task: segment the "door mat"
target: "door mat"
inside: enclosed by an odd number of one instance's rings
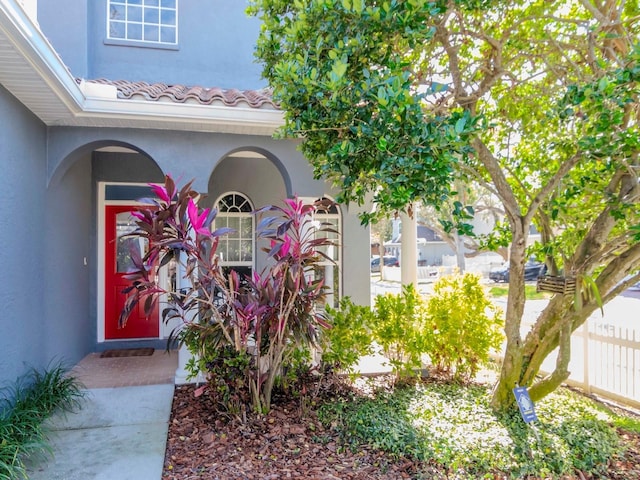
[[[115,349],[107,350],[101,353],[100,358],[111,358],[124,357],[147,356],[151,356],[154,352],[155,348],[130,348],[128,349]]]

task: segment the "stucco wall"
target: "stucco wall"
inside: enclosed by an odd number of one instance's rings
[[[297,150],[295,142],[277,140],[267,137],[184,132],[125,129],[91,129],[57,127],[49,129],[49,172],[52,185],[65,178],[78,163],[89,163],[88,151],[111,144],[136,148],[148,155],[94,152],[91,172],[93,185],[99,181],[136,182],[161,182],[163,172],[169,173],[181,183],[194,179],[194,189],[208,194],[210,204],[224,191],[239,191],[248,195],[256,207],[269,203],[277,203],[287,196],[296,194],[315,198],[332,193],[325,183],[314,179],[308,163]],[[343,241],[344,247],[342,277],[343,294],[348,295],[357,303],[368,304],[370,288],[369,275],[369,231],[361,226],[353,206],[348,209],[343,207]],[[90,316],[92,324],[91,338],[95,339],[97,285],[95,281],[96,257],[90,257]],[[91,212],[97,212],[95,189],[89,196],[93,204]],[[265,260],[258,255],[256,267],[261,270]],[[90,256],[98,250],[93,236]],[[243,151],[243,157],[229,156],[231,152]],[[252,156],[251,151],[261,154]]]
[[[45,192],[45,163],[46,143],[44,126],[0,85],[0,120],[3,126],[0,130],[0,163],[2,168],[0,179],[0,261],[2,278],[0,286],[0,384],[13,380],[29,366],[41,367],[47,360],[43,347],[45,317],[43,306],[43,286],[41,282],[44,273],[43,234],[44,213],[42,209]]]
[[[270,204],[280,205],[283,199],[287,198],[287,191],[282,177],[276,167],[267,158],[261,157],[259,158],[227,158],[221,161],[214,170],[209,182],[208,197],[204,205],[211,206],[224,193],[232,191],[239,192],[248,197],[255,209]],[[255,251],[255,267],[258,271],[262,271],[266,264],[266,253],[262,251],[264,244],[257,243]]]
[[[94,4],[93,0],[57,0],[53,1],[41,0],[38,3],[38,24],[47,38],[74,76],[78,77],[87,78],[89,46],[88,41],[88,6]]]
[[[92,350],[89,285],[92,264],[90,258],[90,240],[93,212],[90,201],[91,187],[91,166],[89,162],[76,162],[60,181],[50,185],[47,190],[42,208],[45,217],[43,225],[44,242],[42,247],[44,280],[43,297],[44,312],[43,339],[43,350],[47,359],[59,359],[73,365]]]
[[[165,49],[135,46],[112,45],[106,42],[106,21],[107,15],[106,0],[58,0],[39,2],[39,24],[74,75],[89,78],[157,82],[227,88],[254,89],[265,87],[266,82],[260,78],[261,69],[254,61],[253,52],[259,29],[259,21],[244,14],[248,2],[240,0],[183,0],[179,2],[178,15],[178,45],[176,49]]]

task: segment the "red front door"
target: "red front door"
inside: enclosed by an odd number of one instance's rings
[[[125,236],[136,228],[135,218],[129,214],[136,207],[132,205],[105,206],[105,339],[157,338],[159,334],[159,317],[157,305],[153,312],[149,316],[145,316],[143,302],[139,303],[137,307],[131,314],[125,326],[121,328],[117,324],[127,296],[123,290],[131,284],[124,276],[129,268],[132,267],[130,256],[132,247],[140,250],[143,257],[146,252],[147,246],[142,238]]]

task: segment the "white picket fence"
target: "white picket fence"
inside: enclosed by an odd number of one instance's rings
[[[583,389],[586,393],[595,394],[635,408],[640,408],[640,311],[625,311],[623,316],[609,311],[605,305],[605,316],[595,312],[571,337],[571,360],[569,368],[571,374],[567,384]],[[546,373],[553,371],[556,359],[556,351],[543,362],[541,372]],[[637,309],[639,303],[631,304]],[[526,330],[531,325],[525,325]]]

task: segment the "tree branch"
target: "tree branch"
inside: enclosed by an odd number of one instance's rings
[[[555,173],[542,187],[535,196],[530,205],[527,213],[525,217],[525,221],[530,222],[540,206],[552,193],[557,187],[562,180],[568,173],[579,161],[583,157],[580,151],[567,160],[563,162]]]
[[[570,359],[571,343],[571,323],[565,323],[559,333],[559,340],[558,345],[559,349],[555,368],[552,373],[529,388],[529,393],[531,398],[534,402],[542,398],[554,390],[559,386],[569,377],[570,373],[568,369]]]
[[[478,156],[478,158],[487,170],[495,185],[495,192],[502,199],[505,209],[505,213],[514,221],[521,216],[521,214],[518,202],[497,160],[481,139],[477,138],[471,142]]]

